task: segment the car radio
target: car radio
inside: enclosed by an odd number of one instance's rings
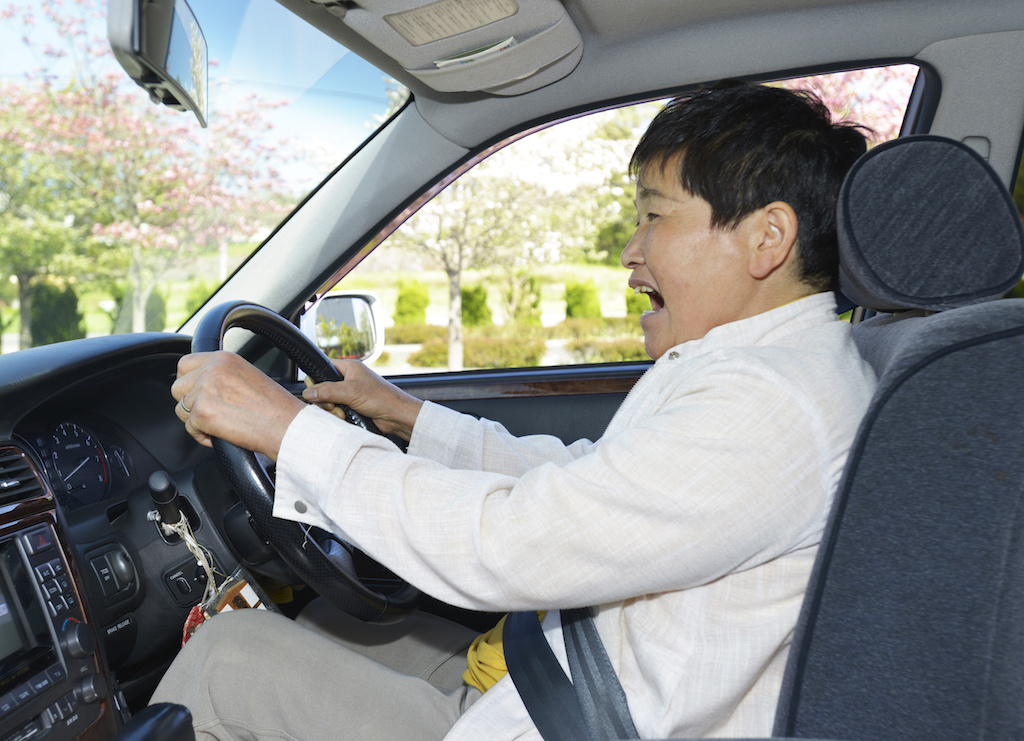
[[[51,524],[30,526],[0,541],[0,739],[6,741],[74,739],[99,718],[107,691],[103,677],[99,674],[93,631],[86,623],[68,567]]]

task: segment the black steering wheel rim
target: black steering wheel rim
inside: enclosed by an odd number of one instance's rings
[[[396,591],[386,594],[365,585],[355,576],[341,569],[309,534],[310,528],[299,523],[273,517],[275,487],[254,453],[214,437],[213,447],[236,492],[248,511],[258,534],[274,547],[296,575],[336,607],[361,620],[369,622],[395,622],[415,609],[422,594],[406,582]],[[274,312],[251,302],[239,301],[220,305],[208,311],[198,324],[192,343],[192,352],[207,352],[223,349],[223,340],[227,330],[236,327],[246,329],[267,339],[283,352],[317,383],[342,380],[340,375],[325,354],[292,324]],[[352,410],[343,407],[347,421],[366,428],[366,421]]]

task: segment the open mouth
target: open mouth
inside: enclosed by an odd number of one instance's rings
[[[641,293],[646,294],[649,298],[651,302],[651,312],[659,312],[664,306],[664,302],[661,295],[657,291],[650,287],[645,285],[639,285],[635,287],[634,292],[638,294]]]

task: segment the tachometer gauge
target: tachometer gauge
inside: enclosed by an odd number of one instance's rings
[[[63,494],[71,506],[89,504],[100,501],[107,495],[110,482],[110,470],[106,456],[96,436],[82,425],[72,422],[63,422],[52,431],[51,461],[56,480],[52,482],[58,494]]]

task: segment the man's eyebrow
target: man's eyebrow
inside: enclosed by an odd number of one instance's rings
[[[664,194],[654,188],[653,188],[639,184],[637,189],[636,196],[638,200],[642,198],[648,199],[655,198],[665,198]]]

